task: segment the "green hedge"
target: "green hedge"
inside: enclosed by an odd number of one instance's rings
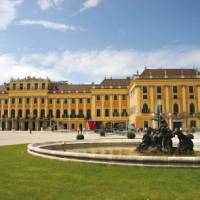
[[[134,139],[136,135],[135,134],[133,131],[129,131],[127,134],[127,138],[130,139]]]
[[[84,140],[84,135],[82,134],[78,134],[76,137],[77,140]]]

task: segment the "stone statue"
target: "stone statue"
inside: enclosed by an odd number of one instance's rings
[[[157,129],[153,129],[149,127],[143,137],[142,141],[137,148],[138,152],[148,153],[157,153],[161,152],[168,153],[192,153],[193,151],[193,143],[190,137],[187,136],[183,134],[181,130],[176,129],[173,133],[169,128],[167,122],[162,117],[161,120],[160,127]],[[178,147],[173,147],[173,145],[172,138],[176,135],[177,135],[179,140],[179,144]]]
[[[177,148],[178,153],[189,153],[193,152],[193,146],[194,146],[191,138],[183,134],[181,130],[176,129],[174,132],[175,136],[176,134],[179,140],[179,146]]]

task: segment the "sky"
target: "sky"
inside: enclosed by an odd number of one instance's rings
[[[152,68],[200,68],[200,0],[106,0],[0,0],[0,83],[8,82],[10,78],[23,78],[27,76],[48,77],[54,81],[61,81],[66,80],[70,82],[81,83],[99,82],[105,77],[122,78],[128,76],[132,76],[137,71],[141,72],[145,67]]]

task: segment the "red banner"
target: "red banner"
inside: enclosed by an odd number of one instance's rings
[[[94,128],[95,130],[95,122],[93,121],[88,121],[89,129],[93,130]]]

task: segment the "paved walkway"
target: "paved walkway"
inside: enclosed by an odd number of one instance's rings
[[[6,145],[21,144],[36,143],[40,142],[59,141],[71,141],[76,140],[76,138],[77,132],[53,132],[47,131],[37,132],[32,132],[32,134],[31,134],[27,131],[19,132],[21,131],[0,131],[0,146]],[[84,135],[86,140],[89,139],[98,139],[103,138],[99,136],[99,134],[92,132],[85,132]],[[126,138],[126,136],[122,136],[114,134],[108,134],[107,133],[106,138]]]
[[[27,131],[0,131],[0,146],[7,145],[22,144],[35,143],[42,142],[61,141],[75,141],[76,139],[77,132],[60,132],[40,131],[35,131],[31,134]],[[115,134],[111,134],[107,133],[105,137],[100,137],[99,134],[92,132],[86,132],[84,133],[85,137],[85,140],[102,139],[115,139],[113,138],[123,139],[127,137],[125,136]],[[200,132],[194,134],[194,138],[193,142],[195,143],[195,147],[200,149]],[[142,137],[141,133],[136,135],[136,140],[140,141]],[[177,143],[177,138],[173,138],[173,142]]]

